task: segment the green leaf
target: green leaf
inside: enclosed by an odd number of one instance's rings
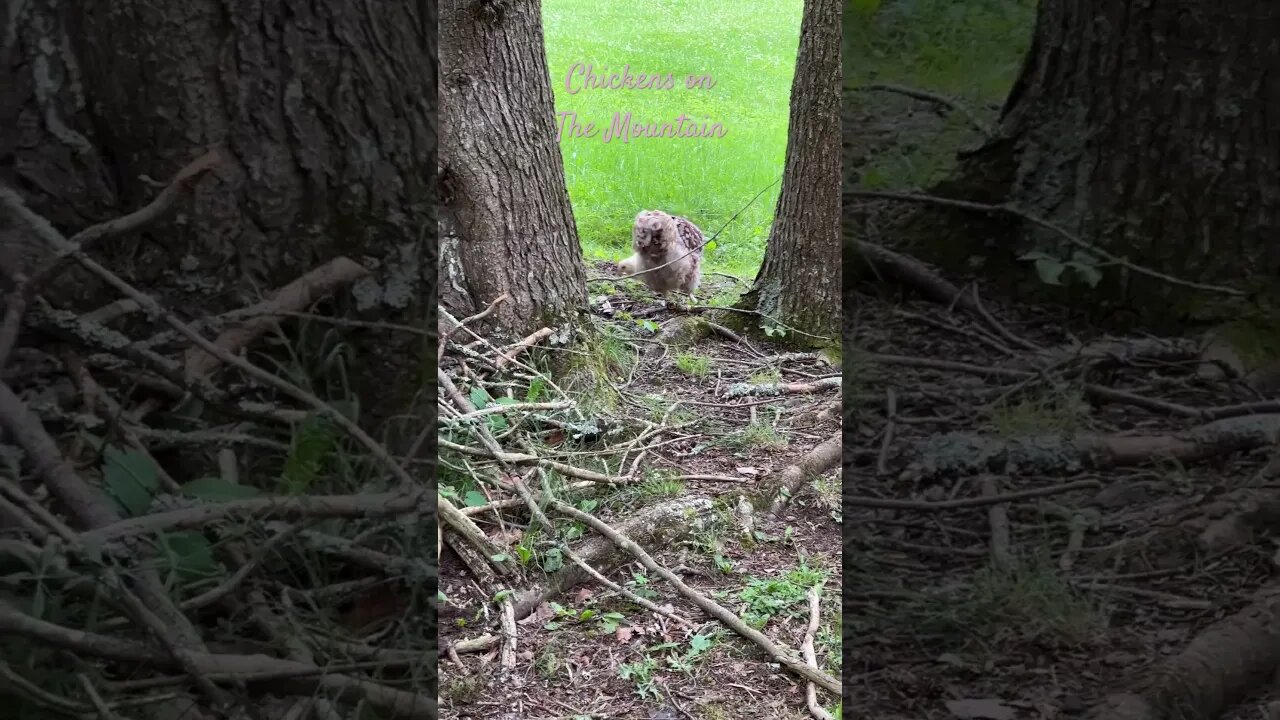
[[[159,471],[147,456],[137,451],[122,451],[109,445],[104,452],[103,478],[108,494],[113,498],[122,514],[133,517],[143,514],[147,511],[159,489]]]
[[[1068,264],[1074,269],[1076,274],[1091,288],[1095,288],[1102,279],[1102,273],[1095,265],[1076,262],[1073,262]]]
[[[546,553],[542,565],[542,569],[546,572],[554,572],[563,567],[563,558],[558,548],[551,548]]]
[[[182,493],[193,498],[214,502],[224,502],[257,497],[260,493],[259,488],[239,484],[216,477],[207,477],[190,481],[182,486]]]
[[[536,402],[542,395],[545,390],[546,382],[541,378],[535,378],[531,382],[528,390],[526,394],[526,402]]]
[[[1036,259],[1034,263],[1037,273],[1044,284],[1055,285],[1061,285],[1061,276],[1066,267],[1062,262],[1048,257],[1042,257]]]
[[[466,493],[464,501],[465,506],[470,507],[477,507],[482,506],[488,503],[488,500],[485,495],[481,492],[473,490]]]
[[[707,252],[711,252],[715,250],[718,246],[718,241],[710,241],[704,245],[704,250]]]
[[[1072,260],[1087,265],[1097,265],[1101,259],[1086,251],[1077,249],[1072,251]]]
[[[714,640],[711,635],[698,634],[690,638],[690,645],[692,653],[697,654],[704,652],[712,647]]]
[[[175,572],[180,582],[184,583],[216,576],[220,574],[220,568],[214,556],[212,545],[203,534],[194,532],[160,534],[160,544],[164,552],[161,557],[161,572]]]
[[[476,387],[470,392],[469,397],[473,405],[478,409],[482,409],[488,405],[490,401],[490,397],[483,387]]]
[[[504,396],[495,400],[495,403],[501,405],[513,405],[517,403],[517,400],[511,397]]]

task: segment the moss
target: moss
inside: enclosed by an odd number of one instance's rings
[[[1236,352],[1249,370],[1272,364],[1280,358],[1280,320],[1254,317],[1235,320],[1221,327],[1218,336]]]

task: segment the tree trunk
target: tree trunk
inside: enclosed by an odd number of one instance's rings
[[[1031,51],[1004,107],[996,139],[962,160],[950,194],[1012,204],[1052,221],[1114,255],[1182,279],[1254,289],[1274,286],[1280,255],[1280,143],[1276,140],[1280,95],[1280,6],[1267,0],[1235,0],[1226,3],[1081,0],[1041,0]],[[1134,303],[1146,314],[1203,314],[1207,297],[1171,284],[1111,268],[1093,295]],[[995,243],[994,251],[1005,255],[1035,249],[1068,256],[1063,240],[1025,227]],[[970,236],[971,244],[990,237],[990,224]],[[956,243],[955,236],[937,242]]]
[[[0,179],[18,191],[31,209],[47,217],[65,235],[138,209],[157,196],[156,186],[213,146],[227,159],[180,196],[171,212],[137,232],[106,239],[90,253],[171,308],[196,319],[246,305],[342,254],[377,271],[352,287],[355,309],[395,322],[419,324],[435,310],[434,277],[428,273],[435,247],[435,3],[316,0],[306,3],[227,3],[216,0],[123,0],[107,3],[35,0],[0,3]],[[363,352],[353,382],[367,420],[406,413],[402,400],[421,388],[412,372],[418,363],[418,339],[405,334],[379,334],[377,353]],[[74,266],[43,292],[57,305],[82,313],[120,296]],[[140,319],[133,329],[143,338],[155,329]],[[0,231],[0,244],[20,233]]]
[[[512,297],[493,315],[496,331],[504,335],[522,335],[566,320],[586,302],[585,269],[564,175],[563,162],[556,136],[553,101],[543,43],[539,0],[444,0],[439,31],[448,40],[441,52],[441,174],[442,194],[440,286],[443,305],[464,315],[482,308],[505,293]]]
[[[817,336],[836,338],[840,332],[841,258],[841,106],[842,74],[841,57],[842,3],[838,0],[805,0],[796,69],[791,90],[789,132],[783,180],[763,264],[750,291],[743,296],[740,306],[762,313],[761,323],[766,329],[785,325],[802,331],[786,330],[788,339],[806,344]]]
[[[410,2],[223,3],[216,0],[124,0],[108,3],[35,0],[4,4],[0,56],[0,180],[18,189],[30,207],[67,234],[142,206],[158,192],[144,177],[163,182],[210,147],[221,146],[231,161],[198,182],[170,219],[101,247],[108,261],[171,301],[196,300],[206,307],[217,290],[230,306],[244,301],[235,295],[274,288],[338,254],[384,261],[385,276],[364,286],[365,304],[403,308],[420,299],[422,231],[434,229],[432,178],[436,129],[430,124],[434,88],[433,19],[427,6]],[[79,284],[85,295],[98,285]]]

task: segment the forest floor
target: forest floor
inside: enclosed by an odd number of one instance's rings
[[[555,379],[599,427],[623,428],[617,440],[602,436],[576,441],[562,433],[539,434],[537,454],[618,477],[618,485],[569,488],[562,477],[543,480],[560,486],[557,495],[617,527],[637,513],[669,501],[708,497],[713,509],[707,518],[664,545],[639,540],[659,564],[781,645],[799,649],[810,617],[805,590],[818,584],[822,588],[815,646],[819,668],[840,677],[840,614],[836,591],[841,585],[838,469],[809,480],[780,517],[756,512],[752,533],[744,537],[735,508],[770,479],[840,430],[838,389],[774,396],[725,397],[732,384],[804,383],[839,375],[838,360],[817,355],[790,355],[766,342],[739,342],[694,330],[703,315],[668,309],[632,281],[593,286],[594,336]],[[774,719],[807,717],[804,686],[755,645],[732,632],[631,557],[599,569],[613,582],[690,622],[686,628],[589,579],[541,601],[535,611],[519,622],[515,667],[503,672],[498,646],[450,657],[450,648],[489,631],[496,608],[471,580],[456,554],[445,549],[441,559],[441,718],[625,718]],[[498,519],[492,511],[470,516],[517,560],[519,580],[505,582],[515,590],[545,585],[565,559],[555,547],[561,540],[582,551],[583,526],[560,521],[554,535],[522,509]],[[721,277],[709,277],[707,290],[722,302],[742,289]],[[636,467],[628,445],[645,426],[659,429],[642,441],[649,449]],[[445,455],[441,484],[465,500],[464,479],[451,473]],[[479,505],[520,496],[500,489],[472,500]],[[819,693],[819,702],[833,710],[838,699]]]
[[[981,295],[987,316],[928,302],[909,291],[868,284],[845,290],[847,406],[855,409],[855,427],[846,427],[845,514],[844,638],[846,715],[887,720],[1081,718],[1108,693],[1139,688],[1158,665],[1185,652],[1194,637],[1250,604],[1272,573],[1274,546],[1254,539],[1248,508],[1270,492],[1269,442],[1227,440],[1234,423],[1274,429],[1276,414],[1219,420],[1197,411],[1265,399],[1239,382],[1222,379],[1189,347],[1174,340],[1140,352],[1144,338],[1114,338],[1072,321],[1061,308],[1028,306]],[[846,90],[845,169],[857,187],[917,192],[944,176],[955,151],[977,140],[967,121],[899,92]],[[928,8],[937,5],[928,47],[904,43],[891,58],[865,50],[850,86],[893,81],[955,96],[986,123],[995,122],[1009,67],[991,76],[987,92],[964,92],[964,74],[944,71],[974,65],[983,78],[984,59],[1007,56],[963,46],[965,32],[991,45],[1003,37],[964,17],[944,32],[940,21],[948,9],[927,1],[898,10],[924,35]],[[1240,647],[1213,641],[1201,646],[1204,678],[1232,669]],[[905,57],[932,57],[939,62],[926,68],[890,66]],[[861,221],[901,209],[882,205],[858,208]],[[957,287],[984,289],[981,277],[945,277]],[[1257,717],[1255,706],[1241,704],[1224,718]],[[1140,437],[1123,463],[1120,435]],[[881,27],[863,31],[887,45],[893,36]],[[974,16],[991,12],[992,3],[975,3]],[[1044,356],[1031,347],[1070,351]],[[1109,449],[1091,458],[1077,449]],[[1111,350],[1091,357],[1086,348]],[[892,236],[876,238],[892,249]]]
[[[1183,651],[1200,630],[1244,607],[1270,575],[1274,547],[1246,542],[1219,553],[1205,550],[1223,499],[1257,486],[1269,449],[1214,453],[1204,462],[1185,462],[1157,456],[1138,466],[931,473],[917,465],[947,465],[948,444],[938,440],[956,432],[1004,443],[1051,437],[1107,437],[1115,433],[1170,437],[1204,424],[1203,420],[1117,403],[1090,402],[1081,378],[984,379],[984,369],[1005,368],[1030,352],[999,349],[989,325],[921,301],[888,302],[876,296],[858,295],[857,387],[846,401],[858,404],[859,420],[852,451],[857,463],[846,471],[848,542],[845,551],[846,712],[889,720],[967,717],[1052,718],[1076,716],[1107,693],[1135,686],[1155,664]],[[1196,363],[1146,359],[1114,366],[1088,381],[1183,407],[1216,407],[1257,399],[1243,390],[1197,377]],[[1008,331],[1047,348],[1069,343],[1056,313],[1032,308],[1003,308],[989,299],[985,304]],[[857,507],[863,498],[895,499],[916,507],[900,509]],[[984,503],[983,493],[1006,495],[1038,490],[1044,495]],[[1002,569],[992,548],[1001,546],[1009,559]],[[970,507],[944,506],[966,498],[977,501]]]

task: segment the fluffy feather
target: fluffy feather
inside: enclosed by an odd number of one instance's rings
[[[673,290],[692,295],[700,283],[700,270],[704,240],[702,231],[688,219],[655,210],[643,210],[637,215],[633,224],[633,255],[618,264],[623,275],[658,268],[638,276],[650,289],[665,296]]]

